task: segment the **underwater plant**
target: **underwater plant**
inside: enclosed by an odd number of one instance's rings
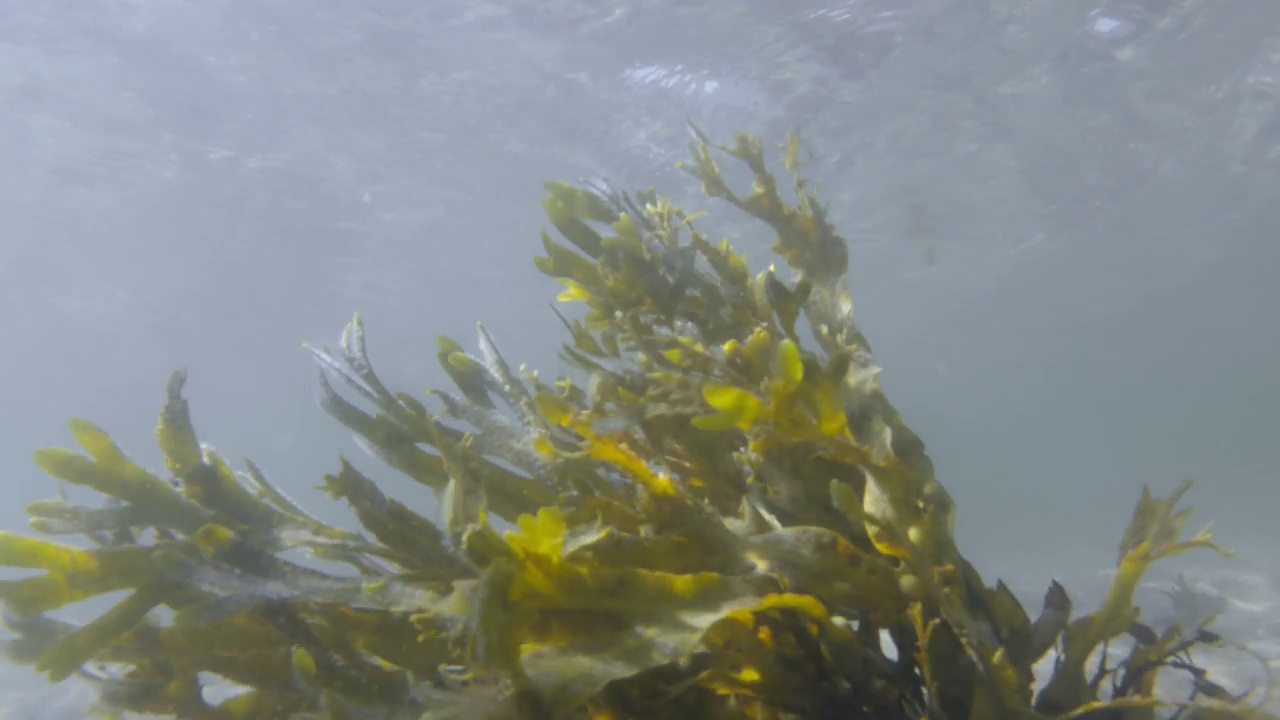
[[[242,473],[198,439],[183,392],[185,374],[171,376],[155,434],[167,467],[155,473],[132,462],[102,429],[81,418],[70,422],[82,450],[41,449],[34,459],[49,476],[108,496],[98,508],[53,499],[29,506],[31,528],[43,535],[85,537],[80,545],[9,533],[0,534],[0,565],[44,572],[0,583],[12,637],[4,651],[57,682],[76,675],[98,683],[103,715],[154,714],[201,720],[300,719],[855,719],[1150,718],[1169,710],[1188,718],[1266,718],[1252,697],[1232,695],[1191,659],[1191,651],[1227,643],[1205,627],[1158,631],[1140,622],[1133,593],[1152,562],[1195,548],[1217,548],[1207,530],[1184,536],[1186,482],[1165,498],[1144,490],[1120,542],[1117,569],[1101,606],[1076,616],[1066,590],[1053,582],[1034,618],[1003,583],[987,584],[954,543],[954,506],[918,439],[883,393],[867,342],[853,322],[846,246],[800,172],[799,141],[792,135],[781,158],[792,180],[789,200],[768,168],[760,138],[743,133],[728,147],[699,136],[685,167],[712,197],[768,225],[792,278],[752,271],[727,240],[712,242],[685,212],[656,194],[549,183],[543,206],[560,239],[544,232],[536,267],[565,286],[557,300],[586,307],[580,317],[561,315],[567,334],[561,357],[576,374],[549,381],[510,365],[481,325],[478,357],[440,336],[437,359],[456,387],[430,391],[431,404],[384,386],[369,360],[360,316],[347,326],[338,351],[315,347],[322,406],[379,459],[436,493],[441,517],[431,518],[388,496],[346,459],[322,482],[325,493],[350,505],[362,528],[353,532],[323,523],[279,490],[249,461]],[[84,626],[48,614],[78,601],[119,591],[124,597]],[[1161,672],[1191,674],[1193,695],[1176,700],[1158,694]],[[753,178],[745,193],[730,188],[713,151],[743,165]],[[220,699],[207,692],[212,677],[237,688]]]

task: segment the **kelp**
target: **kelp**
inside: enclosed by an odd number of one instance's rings
[[[80,507],[60,498],[28,507],[34,531],[88,539],[81,545],[0,533],[0,564],[39,572],[0,583],[10,631],[6,654],[60,681],[74,674],[99,684],[102,714],[145,713],[206,720],[301,718],[600,720],[841,718],[912,719],[1154,718],[1161,710],[1199,718],[1270,718],[1251,697],[1235,697],[1192,660],[1191,651],[1228,645],[1206,625],[1155,629],[1142,623],[1133,593],[1152,562],[1190,549],[1217,548],[1207,530],[1186,535],[1185,483],[1165,498],[1144,490],[1121,541],[1116,573],[1100,607],[1078,615],[1064,587],[1053,582],[1034,617],[1003,583],[988,584],[955,544],[953,503],[918,438],[883,393],[869,344],[855,324],[847,280],[848,248],[802,175],[798,140],[782,148],[790,198],[768,167],[760,139],[742,133],[727,147],[698,135],[685,168],[710,196],[758,220],[774,234],[773,250],[785,266],[755,274],[727,240],[712,241],[685,212],[651,191],[631,194],[603,185],[547,184],[544,209],[559,238],[543,232],[536,268],[564,285],[558,300],[583,309],[576,317],[556,311],[568,331],[560,352],[571,373],[549,382],[510,364],[482,325],[475,355],[453,338],[439,337],[437,360],[456,388],[432,390],[424,399],[390,389],[374,372],[360,315],[347,326],[338,351],[314,347],[322,408],[353,432],[359,445],[436,495],[437,518],[389,496],[345,457],[321,488],[354,511],[360,531],[330,527],[275,488],[252,462],[241,473],[199,439],[183,395],[184,373],[171,377],[156,432],[165,470],[153,473],[129,460],[103,430],[83,419],[70,424],[82,452],[45,448],[35,460],[51,477],[107,496],[101,507]],[[60,607],[114,593],[114,605],[83,626],[49,616]],[[1166,672],[1190,674],[1194,694],[1177,700],[1158,690]],[[721,171],[717,152],[746,168],[752,183],[736,191]]]

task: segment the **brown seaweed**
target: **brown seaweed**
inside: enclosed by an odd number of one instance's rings
[[[1115,577],[1101,606],[1077,616],[1065,588],[1053,582],[1034,618],[1003,583],[988,584],[955,544],[953,504],[918,438],[884,396],[868,343],[856,326],[847,280],[848,248],[801,174],[798,140],[782,148],[790,198],[769,169],[760,139],[742,133],[727,147],[699,137],[685,166],[710,196],[762,222],[776,236],[772,248],[785,267],[754,274],[727,240],[713,242],[684,211],[655,194],[549,183],[543,209],[561,239],[544,232],[536,267],[565,286],[558,299],[584,311],[560,316],[569,334],[561,352],[572,373],[549,382],[508,362],[482,325],[476,355],[443,336],[436,357],[456,389],[431,391],[429,403],[385,386],[369,361],[361,317],[348,325],[338,352],[316,347],[322,406],[379,459],[436,493],[442,517],[431,518],[387,494],[345,458],[322,489],[354,510],[360,531],[329,527],[275,488],[252,462],[240,473],[198,438],[183,394],[184,373],[171,377],[156,433],[166,468],[156,473],[131,462],[99,427],[78,418],[70,426],[83,451],[40,449],[35,460],[50,476],[107,497],[100,508],[46,500],[28,508],[38,534],[85,537],[81,545],[0,533],[0,564],[39,572],[0,583],[10,631],[7,655],[60,681],[77,674],[99,684],[103,714],[145,713],[197,719],[314,718],[870,719],[1153,718],[1162,707],[1196,718],[1264,718],[1253,699],[1233,696],[1189,658],[1193,648],[1226,644],[1205,626],[1158,631],[1141,623],[1133,592],[1152,562],[1195,548],[1216,548],[1207,530],[1186,535],[1185,482],[1166,498],[1144,490],[1122,539]],[[53,619],[47,613],[82,600],[118,592],[123,598],[84,626]],[[1160,673],[1191,674],[1195,695],[1177,700],[1160,693]],[[721,172],[716,152],[746,167],[751,186],[735,191]],[[210,676],[237,690],[219,702],[203,693]],[[1102,650],[1128,640],[1128,655],[1112,665]]]

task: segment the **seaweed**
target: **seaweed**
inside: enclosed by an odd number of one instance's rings
[[[1232,695],[1191,659],[1192,650],[1229,645],[1203,623],[1158,631],[1142,623],[1133,593],[1152,562],[1195,548],[1217,549],[1208,530],[1184,534],[1186,482],[1165,498],[1144,490],[1120,544],[1116,572],[1101,606],[1078,616],[1063,586],[1053,582],[1034,618],[1003,583],[988,584],[955,544],[953,503],[918,438],[883,393],[869,344],[855,324],[847,279],[848,249],[801,173],[800,144],[793,134],[781,152],[791,189],[785,198],[757,137],[741,132],[732,145],[716,145],[696,130],[691,159],[682,164],[708,195],[767,225],[788,278],[776,266],[756,275],[727,240],[713,242],[684,211],[651,191],[632,195],[603,185],[547,184],[544,209],[561,239],[544,232],[536,268],[564,285],[558,300],[584,308],[575,318],[556,311],[568,331],[560,353],[572,372],[549,382],[508,362],[482,324],[475,356],[453,338],[439,337],[437,359],[457,390],[433,390],[427,402],[386,387],[369,359],[360,315],[347,326],[339,349],[316,348],[321,406],[375,456],[436,494],[440,517],[430,517],[389,496],[345,458],[322,489],[348,504],[362,527],[353,531],[326,525],[281,492],[249,461],[241,473],[198,438],[183,393],[185,374],[171,376],[155,433],[166,467],[155,473],[132,462],[97,425],[76,418],[70,427],[83,452],[44,448],[35,460],[51,477],[107,496],[101,507],[77,507],[63,498],[30,505],[31,527],[44,535],[85,537],[79,546],[11,533],[0,534],[0,565],[42,572],[0,583],[10,629],[5,654],[60,681],[75,675],[98,684],[102,715],[138,713],[213,720],[264,718],[758,719],[1154,718],[1161,710],[1198,718],[1271,718],[1252,697]],[[50,617],[58,608],[119,591],[124,597],[84,626]],[[1181,700],[1158,691],[1161,672],[1191,675],[1194,692]],[[716,153],[744,166],[753,182],[739,191],[723,176]]]

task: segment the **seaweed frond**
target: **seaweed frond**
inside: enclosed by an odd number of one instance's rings
[[[988,584],[955,545],[955,507],[918,438],[886,397],[848,290],[848,247],[803,175],[795,136],[782,149],[785,185],[770,170],[760,138],[744,133],[720,147],[698,134],[685,168],[712,198],[768,227],[779,264],[757,274],[727,240],[712,241],[693,216],[653,192],[629,194],[598,185],[547,184],[543,207],[558,236],[543,232],[535,268],[561,282],[562,357],[573,373],[550,382],[513,367],[481,324],[474,355],[453,338],[438,337],[437,360],[454,387],[419,396],[390,389],[373,370],[360,315],[346,327],[339,349],[309,348],[319,368],[319,402],[369,453],[434,493],[441,513],[433,518],[385,492],[346,458],[321,483],[326,494],[349,505],[361,527],[357,532],[328,525],[278,490],[252,462],[240,472],[198,437],[183,395],[185,374],[171,376],[156,433],[165,468],[155,473],[130,461],[101,428],[78,418],[70,426],[83,452],[44,448],[35,459],[48,475],[106,496],[97,508],[52,499],[28,507],[33,531],[87,539],[79,545],[0,532],[0,564],[36,573],[0,583],[10,631],[6,653],[59,681],[76,674],[100,684],[103,708],[202,720],[305,718],[594,720],[845,718],[866,719],[1151,718],[1162,707],[1196,718],[1265,718],[1250,698],[1231,694],[1191,659],[1191,651],[1227,645],[1204,624],[1159,632],[1141,623],[1133,592],[1153,562],[1194,548],[1218,549],[1208,531],[1184,535],[1186,482],[1165,498],[1144,490],[1122,539],[1116,574],[1101,606],[1077,617],[1065,588],[1053,582],[1034,618],[1003,583]],[[50,618],[54,609],[117,592],[116,604],[83,626]],[[1187,673],[1196,692],[1187,700],[1159,692],[1163,671]],[[739,162],[753,178],[746,189],[732,188],[718,163]],[[204,692],[211,677],[236,690],[220,701]],[[1125,641],[1130,651],[1116,663],[1108,649]]]

